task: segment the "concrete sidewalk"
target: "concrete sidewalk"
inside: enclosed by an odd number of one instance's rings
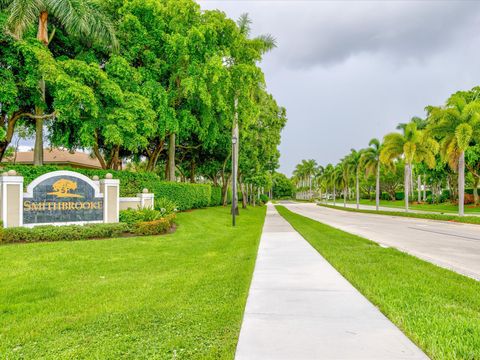
[[[271,204],[269,204],[265,223],[236,353],[236,359],[297,359],[424,359],[428,358],[411,341],[349,283],[279,215]]]

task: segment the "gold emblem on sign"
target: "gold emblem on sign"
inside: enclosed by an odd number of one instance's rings
[[[83,196],[76,194],[71,193],[68,191],[73,191],[77,189],[77,183],[74,181],[69,180],[65,179],[60,179],[53,184],[52,187],[54,191],[53,192],[49,192],[48,195],[53,195],[60,198],[72,197],[79,198],[83,198]]]

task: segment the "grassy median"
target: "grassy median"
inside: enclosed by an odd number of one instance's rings
[[[420,213],[400,211],[371,210],[365,209],[359,209],[347,207],[322,204],[319,203],[316,205],[337,210],[369,214],[381,215],[394,216],[423,219],[455,222],[473,224],[480,225],[480,216],[462,216],[442,214],[432,213]]]
[[[279,213],[323,256],[351,283],[433,359],[480,359],[480,283],[476,281],[391,248],[382,248],[373,242],[326,225],[294,213],[281,206],[276,206]]]
[[[110,359],[183,358],[206,359],[233,358],[252,274],[266,207],[241,210],[236,229],[231,227],[228,208],[213,208],[178,214],[176,233],[162,236],[48,243],[20,244],[0,246],[0,357],[10,359],[62,359],[85,358]]]
[[[424,203],[421,204],[410,202],[409,207],[412,210],[428,211],[433,212],[454,214],[458,213],[458,206],[448,202],[436,204],[437,203],[432,204]],[[397,200],[393,201],[389,200],[380,200],[380,206],[385,207],[393,208],[397,208],[401,211],[405,206],[404,200]],[[465,205],[464,209],[465,213],[478,214],[480,213],[480,207],[472,205]],[[360,199],[360,204],[365,205],[375,206],[375,200]],[[349,204],[354,204],[357,202],[350,200],[346,202]],[[343,199],[339,199],[336,203],[343,203]]]

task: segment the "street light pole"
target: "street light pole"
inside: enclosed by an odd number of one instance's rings
[[[232,226],[236,226],[236,224],[235,219],[236,221],[237,198],[236,193],[237,195],[236,172],[236,146],[237,140],[238,140],[236,136],[232,136],[232,212]]]

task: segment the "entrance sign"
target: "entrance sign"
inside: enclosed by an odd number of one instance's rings
[[[44,174],[31,182],[27,187],[27,191],[23,192],[24,178],[13,170],[0,174],[0,218],[5,228],[24,226],[31,227],[39,225],[57,225],[95,223],[119,223],[119,211],[125,209],[154,208],[154,194],[150,193],[145,189],[135,197],[121,198],[119,190],[121,181],[113,178],[112,174],[106,173],[104,180],[94,175],[93,180],[82,174],[72,171],[56,171]]]
[[[76,172],[66,171],[56,171],[42,175],[29,184],[27,191],[23,197],[23,221],[24,225],[33,224],[70,223],[104,222],[104,194],[100,192],[99,185],[85,176]]]

